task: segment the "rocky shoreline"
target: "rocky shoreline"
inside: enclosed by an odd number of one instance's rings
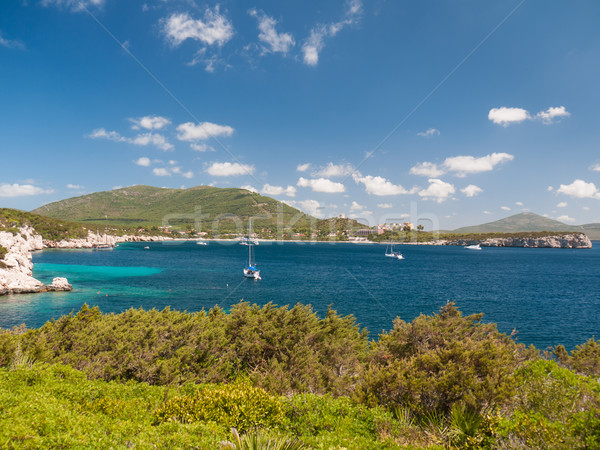
[[[483,247],[509,247],[532,248],[552,248],[575,249],[587,249],[592,248],[592,243],[588,236],[583,233],[570,233],[536,238],[513,237],[499,238],[490,238],[482,240],[469,240],[461,239],[444,241],[437,245],[454,245],[461,246],[474,245],[478,244]]]
[[[49,248],[68,249],[78,249],[93,248],[102,244],[107,244],[113,246],[121,242],[156,241],[172,240],[168,237],[156,236],[118,236],[100,235],[89,232],[87,239],[75,239],[56,241],[43,239],[32,227],[24,226],[19,228],[19,232],[15,234],[5,231],[0,231],[0,247],[6,248],[6,253],[0,261],[0,295],[62,291],[71,291],[72,287],[66,278],[60,277],[55,278],[51,284],[46,285],[32,276],[33,265],[32,260],[32,252]]]

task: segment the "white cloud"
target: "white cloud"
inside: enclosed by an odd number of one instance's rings
[[[459,156],[447,158],[444,162],[444,167],[450,172],[456,172],[456,176],[463,177],[467,174],[482,173],[480,172],[492,171],[494,167],[504,162],[513,160],[515,156],[505,153],[494,153],[478,158],[471,156]]]
[[[18,49],[23,50],[25,49],[25,45],[20,41],[16,40],[10,40],[3,37],[1,31],[0,32],[0,46],[2,46],[8,48]]]
[[[414,175],[418,175],[425,176],[430,178],[439,176],[444,174],[446,172],[440,168],[436,164],[429,162],[422,162],[424,163],[419,163],[411,168],[409,173]]]
[[[267,16],[264,12],[252,9],[247,12],[252,16],[256,18],[258,22],[259,34],[259,40],[263,43],[262,48],[262,53],[281,53],[286,54],[295,44],[293,36],[289,33],[278,33],[275,28],[277,22],[274,18]]]
[[[493,108],[489,111],[488,115],[488,119],[495,123],[506,127],[511,124],[516,123],[522,122],[531,118],[530,113],[526,110],[521,108],[509,107],[501,107],[499,108]]]
[[[7,197],[11,198],[25,196],[31,196],[43,194],[50,194],[54,193],[54,189],[45,189],[29,184],[14,184],[0,183],[0,197]]]
[[[302,46],[303,60],[306,65],[317,66],[319,59],[319,54],[323,48],[325,39],[333,37],[346,26],[357,23],[362,13],[362,4],[361,0],[351,0],[347,2],[347,8],[343,19],[337,22],[328,24],[321,24],[312,29],[309,36]]]
[[[563,105],[559,107],[551,107],[534,115],[530,114],[530,112],[522,108],[508,107],[492,108],[488,114],[488,119],[495,123],[506,127],[514,123],[519,123],[528,120],[539,120],[545,124],[551,124],[561,118],[570,116],[570,114]]]
[[[215,162],[210,165],[206,170],[206,172],[213,176],[230,176],[249,175],[253,174],[255,170],[254,166],[237,163],[232,163],[228,162],[222,163]]]
[[[473,156],[459,156],[446,158],[440,167],[436,163],[426,162],[419,163],[410,169],[410,174],[431,177],[437,177],[448,172],[454,172],[457,177],[464,177],[468,174],[474,174],[493,170],[498,165],[510,160],[514,159],[514,156],[506,153],[492,153],[492,154],[477,158]]]
[[[416,134],[419,136],[420,136],[428,138],[435,136],[439,136],[440,135],[440,131],[434,128],[430,128],[424,132],[420,132]]]
[[[562,215],[558,217],[557,218],[558,221],[571,223],[575,222],[576,219],[572,218],[567,215]]]
[[[306,163],[304,164],[299,164],[296,169],[299,172],[303,172],[307,171],[310,167],[311,166],[310,163]]]
[[[118,132],[114,131],[108,131],[103,128],[99,128],[92,131],[93,132],[87,136],[93,139],[105,139],[114,141],[119,142],[126,142],[127,138],[121,136]]]
[[[568,205],[568,203],[566,202],[561,202],[557,204],[557,207],[561,208],[569,206]]]
[[[170,176],[172,175],[171,171],[168,170],[170,169],[164,168],[154,168],[153,170],[153,174],[157,176]]]
[[[518,201],[514,203],[516,204],[514,205],[521,206],[521,208],[524,204],[522,202]]]
[[[570,114],[563,105],[559,107],[549,107],[547,110],[539,112],[536,114],[535,118],[541,120],[545,124],[551,124],[557,119],[570,116]]]
[[[501,209],[504,211],[510,211],[511,209],[511,208],[506,206],[502,206]]]
[[[162,150],[167,151],[173,150],[173,145],[169,143],[167,139],[163,135],[155,133],[142,133],[133,138],[130,138],[122,136],[116,131],[108,131],[103,128],[99,128],[94,130],[88,137],[94,139],[105,139],[117,142],[124,142],[135,145],[144,146],[153,145]]]
[[[555,189],[551,186],[548,186],[547,189],[547,191],[551,192],[552,191]]]
[[[291,206],[296,207],[306,213],[318,218],[323,218],[323,211],[324,207],[320,205],[319,201],[313,200],[305,200],[303,201],[297,201],[299,202],[291,201],[285,202]]]
[[[61,8],[69,8],[73,11],[84,11],[90,7],[101,7],[105,4],[105,0],[42,0],[41,3],[44,6],[53,6]]]
[[[492,213],[492,212],[485,210],[483,213],[487,215],[493,214]]]
[[[384,209],[389,209],[393,208],[393,205],[390,203],[381,203],[377,204],[377,207]]]
[[[334,182],[328,179],[323,178],[313,179],[308,179],[300,177],[297,183],[298,186],[303,187],[310,187],[313,191],[317,192],[332,193],[336,193],[345,192],[345,187],[342,183]]]
[[[388,180],[382,177],[368,175],[363,177],[360,173],[357,172],[352,175],[354,180],[357,184],[361,183],[365,185],[366,192],[373,195],[382,196],[406,194],[412,194],[416,192],[418,188],[414,188],[409,191],[400,185],[395,185]]]
[[[289,197],[295,197],[297,190],[294,186],[289,185],[285,188],[280,186],[273,186],[269,184],[265,184],[262,189],[260,193],[267,195],[274,195],[276,196],[284,194]]]
[[[365,209],[365,206],[359,204],[355,201],[352,201],[352,203],[350,209],[351,212],[357,211],[361,211]]]
[[[428,188],[425,189],[418,192],[418,195],[426,199],[431,199],[436,201],[440,203],[448,199],[450,195],[455,194],[455,187],[451,184],[438,179],[433,178],[428,180],[430,184]]]
[[[572,184],[566,185],[561,184],[557,192],[573,197],[578,198],[591,198],[600,199],[600,193],[594,183],[588,183],[580,179],[576,179]]]
[[[339,177],[346,176],[351,174],[355,171],[351,164],[342,164],[336,165],[330,162],[324,167],[322,167],[318,170],[311,173],[312,177],[326,177],[324,178]]]
[[[69,189],[78,190],[84,189],[84,186],[72,184],[68,184],[65,186]]]
[[[139,159],[135,161],[135,165],[136,164],[140,166],[147,167],[151,165],[151,161],[149,158],[145,157],[140,157]]]
[[[254,193],[258,193],[258,190],[252,186],[250,185],[244,185],[240,187],[242,188],[240,189],[244,189]]]
[[[177,138],[182,141],[187,141],[206,140],[210,138],[224,136],[231,136],[234,131],[233,127],[220,125],[208,122],[204,122],[197,124],[191,122],[187,122],[178,126],[177,128],[178,134]]]
[[[600,173],[600,164],[596,164],[592,166],[591,165],[590,170],[595,171],[599,171]]]
[[[186,178],[190,179],[194,177],[194,173],[192,171],[188,171],[181,174],[181,175]]]
[[[188,13],[174,14],[167,18],[162,20],[163,31],[172,45],[176,47],[188,39],[198,40],[207,45],[214,45],[221,46],[228,42],[233,36],[234,32],[232,24],[224,15],[220,14],[218,5],[213,11],[209,7],[205,10],[203,19],[193,19]]]
[[[132,129],[137,130],[141,128],[149,130],[156,130],[161,129],[171,123],[169,119],[159,116],[146,116],[139,118],[130,118],[129,121],[133,123]]]
[[[467,197],[473,197],[484,191],[479,187],[475,185],[471,184],[460,190]]]
[[[204,144],[191,143],[190,146],[193,150],[200,152],[214,152],[215,150],[214,148],[208,145],[203,143]]]
[[[588,211],[592,208],[589,208],[591,207],[585,206],[581,208],[584,209],[582,210]]]
[[[152,145],[164,151],[168,151],[173,150],[174,146],[170,143],[168,141],[163,135],[155,133],[144,133],[138,135],[134,138],[130,139],[126,139],[126,142],[136,145],[141,146],[145,146]]]

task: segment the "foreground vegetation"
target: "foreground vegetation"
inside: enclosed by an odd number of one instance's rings
[[[419,316],[410,323],[396,319],[393,329],[372,342],[351,316],[341,316],[331,309],[320,319],[309,306],[279,307],[239,303],[227,313],[219,308],[197,313],[132,309],[120,314],[103,314],[96,308],[83,307],[79,312],[50,322],[39,329],[0,330],[0,448],[80,446],[102,448],[148,447],[245,448],[285,448],[517,448],[598,448],[600,444],[600,343],[592,339],[569,353],[563,346],[544,352],[516,343],[513,337],[498,332],[494,325],[482,322],[482,314],[465,316],[450,302],[433,316]],[[264,446],[242,446],[249,441],[262,441]]]

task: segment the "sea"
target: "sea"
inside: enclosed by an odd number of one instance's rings
[[[262,242],[255,249],[257,265],[261,272],[261,280],[245,279],[241,271],[247,262],[248,248],[235,242],[209,241],[207,245],[197,245],[195,241],[168,241],[148,243],[122,243],[110,251],[78,250],[47,250],[33,253],[34,276],[44,283],[50,283],[54,277],[65,276],[73,286],[73,291],[0,297],[0,327],[8,328],[24,324],[29,328],[38,328],[48,321],[79,310],[84,303],[99,307],[103,313],[118,313],[131,308],[164,309],[193,312],[218,306],[227,309],[241,300],[261,305],[271,302],[277,305],[309,304],[322,317],[330,306],[343,315],[353,315],[361,328],[367,328],[371,340],[392,328],[395,317],[409,322],[421,314],[432,315],[450,300],[465,314],[484,313],[484,321],[496,323],[500,331],[509,334],[514,331],[518,342],[544,349],[561,344],[571,349],[593,337],[600,338],[600,241],[591,249],[484,248],[480,252],[452,246],[398,245],[405,258],[401,260],[385,257],[385,244]]]

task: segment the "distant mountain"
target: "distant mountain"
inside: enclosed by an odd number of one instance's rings
[[[172,189],[139,185],[120,189],[95,193],[51,203],[34,210],[34,213],[55,218],[100,226],[139,226],[146,227],[167,225],[182,228],[192,225],[200,219],[202,230],[207,231],[217,227],[221,231],[225,231],[247,227],[248,218],[253,217],[253,228],[269,227],[276,230],[278,226],[285,227],[292,225],[297,227],[315,223],[317,219],[277,200],[244,189],[201,186],[185,189]],[[280,218],[282,223],[278,225]]]
[[[474,226],[470,226],[464,227],[454,230],[455,233],[477,233],[500,232],[508,233],[515,232],[542,231],[583,232],[593,240],[600,240],[600,224],[596,223],[583,225],[570,225],[529,212],[524,212],[496,221]]]

